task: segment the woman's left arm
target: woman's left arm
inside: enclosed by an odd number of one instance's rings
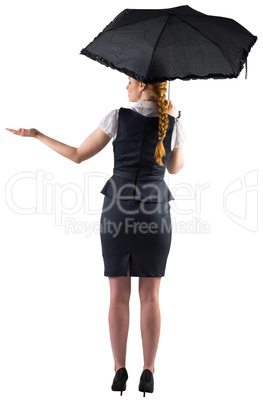
[[[175,174],[179,172],[182,168],[184,165],[184,163],[183,148],[181,147],[177,148],[174,148],[167,163],[167,169],[170,174]]]

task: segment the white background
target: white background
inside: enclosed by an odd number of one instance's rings
[[[107,325],[108,301],[108,280],[104,276],[98,228],[103,197],[100,190],[112,171],[113,160],[111,143],[96,157],[79,165],[65,159],[32,138],[20,138],[5,131],[5,127],[36,127],[45,134],[77,147],[98,125],[103,116],[112,109],[128,105],[126,89],[127,77],[78,54],[124,8],[168,8],[185,4],[174,1],[102,1],[90,2],[81,0],[69,1],[56,0],[30,1],[9,0],[1,3],[0,14],[1,58],[0,95],[0,153],[1,164],[0,187],[1,234],[0,313],[0,398],[2,402],[26,401],[53,402],[114,400],[120,396],[110,390],[114,372]],[[162,332],[156,364],[155,393],[146,397],[160,401],[262,401],[262,338],[262,147],[261,101],[262,87],[262,25],[259,1],[242,2],[225,0],[218,2],[201,0],[188,3],[192,8],[207,14],[224,16],[235,19],[259,38],[248,59],[248,80],[244,79],[244,70],[237,80],[173,82],[171,86],[171,98],[181,113],[188,139],[185,144],[185,168],[177,175],[165,177],[177,200],[171,204],[174,228],[172,247],[161,288]],[[129,379],[125,400],[133,401],[143,396],[137,390],[143,363],[139,327],[138,278],[132,278],[131,321],[127,359]],[[85,221],[93,231],[88,235],[81,232]]]

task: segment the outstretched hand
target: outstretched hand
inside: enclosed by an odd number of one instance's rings
[[[31,129],[27,129],[21,128],[17,130],[9,128],[6,128],[6,130],[23,137],[35,137],[39,132],[39,131],[33,128]]]

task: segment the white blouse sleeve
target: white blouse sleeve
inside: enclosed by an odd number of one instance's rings
[[[101,121],[99,125],[100,128],[111,138],[115,139],[115,138],[117,134],[118,127],[118,123],[119,109],[115,109],[108,113]]]
[[[178,148],[183,146],[186,138],[182,122],[177,119],[176,118],[172,136],[171,145],[171,149]]]

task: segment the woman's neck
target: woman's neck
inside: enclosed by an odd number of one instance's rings
[[[151,96],[149,94],[147,90],[148,89],[144,89],[141,93],[140,101],[155,101],[155,99]]]
[[[144,96],[144,93],[143,93],[139,100],[140,101],[148,101],[155,102],[154,98],[152,97],[147,96],[146,93]]]

